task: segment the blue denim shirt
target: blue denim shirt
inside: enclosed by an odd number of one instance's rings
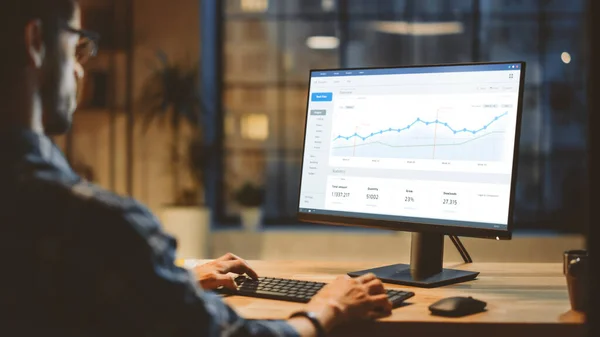
[[[11,336],[128,336],[297,336],[297,332],[284,321],[252,321],[241,318],[216,295],[202,290],[190,272],[174,264],[176,241],[162,230],[157,218],[136,200],[115,195],[81,179],[71,168],[58,148],[45,136],[26,131],[0,133],[0,257],[2,269],[0,280],[0,336],[10,331]]]

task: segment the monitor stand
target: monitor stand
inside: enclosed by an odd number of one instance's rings
[[[348,273],[349,276],[356,277],[368,273],[373,273],[384,282],[426,288],[431,288],[463,282],[475,279],[479,274],[479,272],[475,272],[443,268],[444,235],[438,234],[412,233],[410,265],[404,264],[397,264],[353,272]]]

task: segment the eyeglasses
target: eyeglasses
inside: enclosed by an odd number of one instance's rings
[[[88,60],[97,55],[98,49],[98,40],[100,39],[100,35],[97,33],[92,31],[76,29],[72,27],[65,23],[62,28],[67,31],[79,35],[80,39],[76,47],[76,56],[77,62],[81,64],[85,64]]]

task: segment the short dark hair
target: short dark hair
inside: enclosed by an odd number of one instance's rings
[[[25,25],[31,20],[40,19],[43,25],[44,40],[50,48],[59,31],[58,26],[59,22],[64,20],[68,21],[72,19],[75,11],[75,6],[76,0],[0,0],[0,43],[3,51],[0,55],[0,69],[9,69],[20,65],[24,60],[25,47],[23,44],[24,39],[23,34]]]

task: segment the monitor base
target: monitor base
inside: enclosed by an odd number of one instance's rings
[[[410,265],[406,264],[396,264],[387,266],[353,272],[348,273],[349,276],[356,277],[368,273],[373,273],[382,281],[388,283],[426,288],[433,288],[473,280],[479,275],[479,272],[475,272],[450,269],[444,269],[440,272],[424,278],[417,279],[412,276]]]

